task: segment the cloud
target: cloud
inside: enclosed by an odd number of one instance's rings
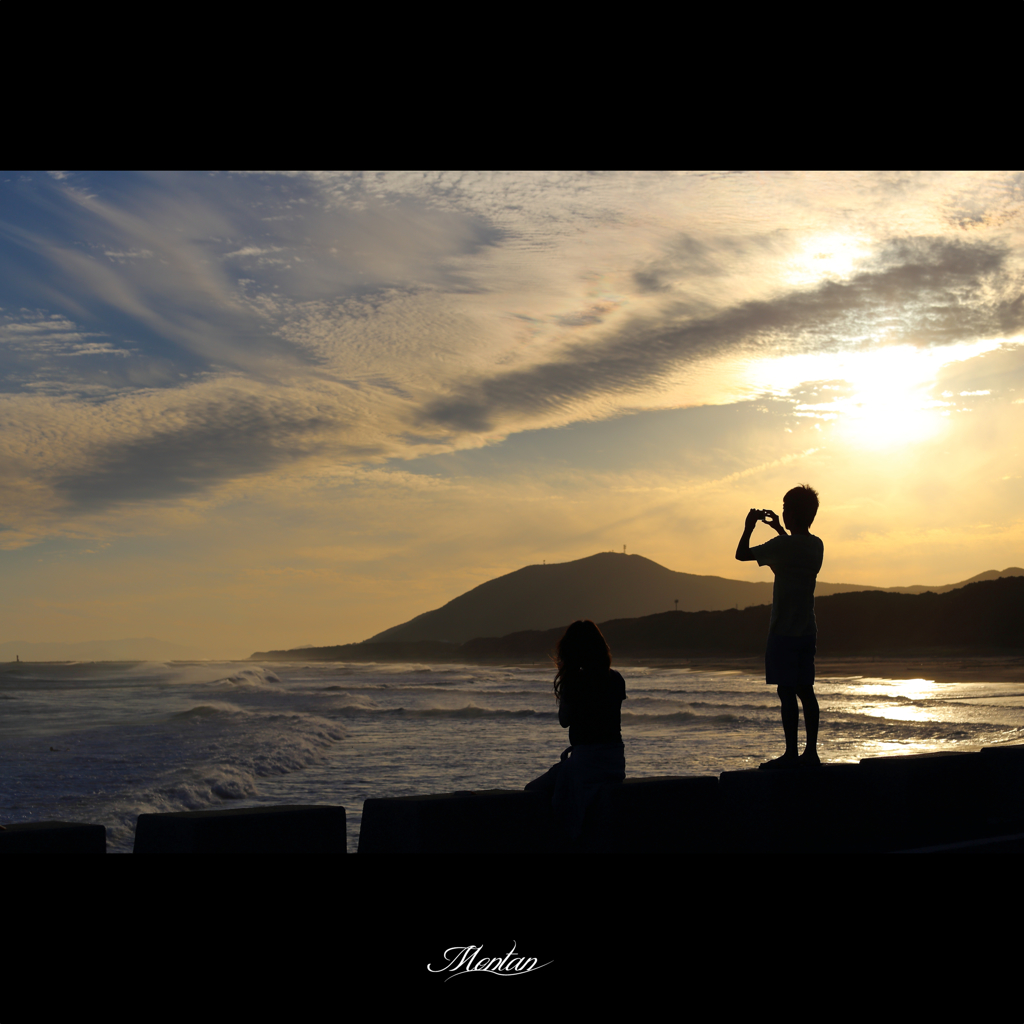
[[[9,425],[0,453],[36,491],[71,514],[211,493],[234,480],[280,477],[298,464],[351,465],[480,445],[488,434],[608,417],[636,408],[705,403],[730,390],[731,360],[885,344],[946,345],[977,335],[1000,337],[1021,331],[1024,309],[1008,243],[941,223],[953,240],[920,235],[891,240],[862,226],[896,204],[915,204],[915,222],[963,203],[964,187],[942,207],[946,179],[905,177],[892,181],[835,176],[812,183],[795,176],[543,175],[71,175],[10,184],[24,201],[5,204],[0,236],[0,300],[8,318],[0,333],[0,387],[27,401],[3,407]],[[997,181],[989,186],[982,212],[1010,209]],[[847,238],[837,225],[853,208],[863,223]],[[796,288],[784,270],[793,259],[807,264]],[[823,230],[825,212],[846,211]],[[766,191],[775,205],[750,203]],[[695,379],[683,401],[677,387]]]
[[[785,240],[776,234],[760,235],[744,238],[715,236],[703,239],[684,232],[671,240],[659,256],[633,271],[633,281],[640,292],[669,292],[681,282],[696,279],[727,276],[732,271],[737,260],[781,255],[785,250]]]
[[[141,402],[135,397],[114,403],[109,411],[97,406],[91,423],[90,438],[76,465],[65,457],[49,476],[55,494],[71,508],[90,512],[126,502],[162,500],[204,493],[223,484],[274,471],[288,471],[316,455],[343,462],[365,462],[389,453],[386,441],[373,431],[373,397],[352,389],[324,386],[312,388],[303,380],[271,387],[238,379],[214,379],[184,390],[162,394],[159,401]],[[144,408],[144,418],[134,419],[132,409]]]
[[[870,265],[843,281],[830,280],[813,289],[784,293],[770,300],[743,302],[709,317],[689,318],[669,305],[660,320],[637,318],[598,342],[571,345],[555,359],[522,369],[468,381],[448,395],[431,402],[419,417],[421,422],[459,431],[482,432],[582,407],[601,398],[628,406],[631,396],[664,386],[683,366],[739,350],[752,355],[828,350],[883,343],[943,345],[974,338],[1010,336],[1024,330],[1024,301],[1008,268],[1009,249],[998,244],[925,238],[894,241],[881,246]]]
[[[297,379],[272,385],[243,378],[210,376],[181,387],[101,393],[93,397],[15,394],[0,397],[0,467],[6,486],[5,522],[34,533],[62,522],[74,531],[83,528],[83,515],[94,516],[123,505],[201,497],[222,501],[226,486],[262,475],[267,486],[274,487],[267,477],[300,473],[311,459],[326,463],[367,463],[398,450],[380,425],[383,407],[396,398],[381,399],[379,391]]]
[[[184,418],[180,415],[167,424],[154,425],[144,434],[104,445],[93,452],[90,461],[76,472],[58,474],[52,482],[57,493],[78,510],[92,510],[127,501],[160,500],[198,493],[229,479],[238,479],[266,471],[301,454],[309,454],[322,445],[326,428],[339,426],[332,417],[305,409],[291,409],[279,401],[268,401],[264,394],[220,394],[216,401],[194,406]]]
[[[294,369],[309,363],[309,352],[289,343],[280,330],[285,321],[274,316],[277,300],[286,296],[288,304],[366,296],[391,290],[471,292],[478,288],[464,263],[501,239],[501,229],[468,212],[437,209],[396,196],[387,201],[369,194],[356,206],[342,207],[312,179],[263,176],[162,175],[102,178],[100,194],[87,194],[64,180],[21,183],[20,201],[5,204],[5,220],[0,226],[0,306],[57,308],[90,330],[100,326],[115,346],[129,336],[146,356],[174,359],[185,374],[200,373],[219,367],[274,379],[285,366]]]

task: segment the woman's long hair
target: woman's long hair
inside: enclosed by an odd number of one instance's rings
[[[598,626],[592,620],[577,620],[568,627],[558,643],[554,658],[558,669],[554,682],[554,693],[560,702],[567,689],[571,691],[574,684],[589,676],[603,677],[607,675],[611,661],[610,650]]]

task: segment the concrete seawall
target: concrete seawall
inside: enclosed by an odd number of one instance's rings
[[[1024,852],[1024,745],[986,748],[977,752],[869,758],[854,764],[830,764],[814,770],[725,772],[721,775],[627,779],[623,784],[604,787],[588,811],[582,835],[572,842],[563,836],[546,797],[518,790],[488,790],[365,800],[359,842],[359,854],[528,855],[554,852],[588,854],[825,854],[923,852]],[[134,853],[247,854],[251,853],[342,854],[346,850],[346,810],[329,806],[266,806],[139,815]],[[13,824],[0,831],[0,853],[103,853],[106,847],[104,826],[62,822]]]
[[[335,806],[285,805],[139,815],[133,853],[240,854],[344,854],[346,850],[346,820],[344,808]]]
[[[103,825],[68,822],[49,821],[6,825],[0,833],[0,854],[106,854],[106,829]]]
[[[949,848],[949,852],[1017,852],[1024,847],[1024,745],[955,754],[931,754],[863,759],[859,764],[832,764],[816,770],[724,772],[721,776],[627,779],[622,785],[605,787],[589,810],[583,834],[575,843],[562,838],[545,797],[520,791],[493,790],[365,801],[359,843],[359,853],[477,854],[566,852],[632,854],[879,853]]]
[[[487,790],[442,795],[373,799],[364,802],[358,853],[501,854],[541,854],[556,849],[578,848],[583,852],[627,853],[641,849],[645,852],[697,852],[714,825],[718,779],[711,777],[628,779],[621,785],[604,787],[588,814],[586,831],[577,844],[567,844],[561,837],[545,797],[522,791]]]

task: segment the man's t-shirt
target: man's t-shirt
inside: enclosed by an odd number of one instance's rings
[[[772,609],[769,634],[785,636],[805,636],[816,634],[813,597],[817,574],[823,562],[823,543],[816,535],[781,535],[761,545],[749,549],[760,566],[769,565],[775,574]]]

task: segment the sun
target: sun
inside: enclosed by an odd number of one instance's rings
[[[997,349],[1004,341],[997,339],[935,347],[919,347],[908,344],[881,345],[875,348],[833,353],[804,354],[759,361],[751,366],[749,384],[754,389],[793,401],[795,416],[814,421],[817,429],[826,429],[837,440],[857,449],[878,450],[916,444],[934,437],[948,426],[951,402],[933,395],[941,367]]]
[[[854,447],[873,450],[919,443],[935,435],[942,427],[942,412],[948,403],[935,399],[928,393],[937,369],[935,361],[912,346],[900,345],[883,348],[846,362],[842,375],[851,387],[852,393],[835,401],[836,433]]]

